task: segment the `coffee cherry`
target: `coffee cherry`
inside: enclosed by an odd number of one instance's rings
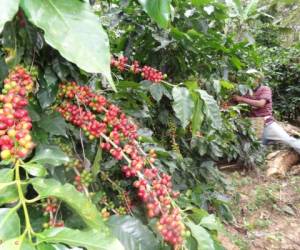
[[[10,150],[6,149],[6,150],[1,151],[1,159],[4,160],[9,160],[11,158],[11,154]]]

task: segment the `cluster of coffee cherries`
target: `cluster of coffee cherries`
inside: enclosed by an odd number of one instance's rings
[[[128,58],[123,56],[118,57],[117,59],[113,58],[111,60],[111,66],[116,67],[119,71],[123,72],[127,68]]]
[[[171,177],[168,175],[159,171],[154,165],[156,158],[155,151],[151,150],[148,155],[142,150],[137,141],[138,136],[137,127],[118,107],[110,103],[102,96],[97,94],[87,87],[82,87],[74,83],[61,84],[58,96],[61,102],[57,109],[67,121],[84,130],[88,138],[102,138],[103,142],[100,146],[123,165],[121,168],[125,176],[129,178],[137,178],[133,185],[138,189],[138,195],[145,204],[148,216],[161,218],[173,216],[177,209],[173,199],[178,198],[178,193],[173,191]],[[175,246],[181,245],[183,241],[183,231],[180,214],[176,214],[177,221],[175,220],[176,226],[169,230],[173,237],[166,234],[162,234],[163,238],[169,243]]]
[[[183,223],[181,221],[181,217],[178,209],[175,208],[172,212],[171,214],[164,214],[157,223],[157,227],[159,231],[165,240],[173,245],[181,245],[182,243],[182,235],[185,234],[185,227]]]
[[[91,172],[85,169],[79,174],[81,175],[76,175],[75,179],[74,184],[76,187],[78,191],[83,191],[84,186],[88,186],[92,183],[93,179],[92,174]]]
[[[159,83],[168,76],[164,74],[156,69],[149,66],[145,66],[141,67],[139,62],[135,60],[131,65],[128,65],[128,58],[123,56],[121,56],[117,58],[112,58],[111,63],[112,67],[114,67],[118,69],[118,70],[122,72],[126,70],[133,72],[135,74],[140,74],[143,79],[148,80],[155,83]]]
[[[16,67],[4,81],[4,86],[0,95],[0,136],[1,158],[3,160],[12,160],[18,158],[24,158],[29,155],[29,154],[35,146],[33,142],[30,133],[32,126],[31,119],[26,108],[28,104],[27,96],[33,90],[33,80],[23,67]]]
[[[58,202],[56,198],[50,197],[45,200],[42,200],[43,215],[49,219],[49,221],[44,223],[43,226],[44,228],[57,227],[64,227],[64,221],[62,220],[57,221],[56,216],[58,209]]]

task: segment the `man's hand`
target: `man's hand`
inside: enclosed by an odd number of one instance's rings
[[[265,106],[267,102],[265,99],[257,100],[250,99],[246,97],[235,95],[232,97],[232,101],[233,100],[239,103],[243,103],[251,105],[253,107],[260,108]]]
[[[234,95],[232,98],[233,100],[237,102],[241,102],[243,99],[243,97],[242,96]]]

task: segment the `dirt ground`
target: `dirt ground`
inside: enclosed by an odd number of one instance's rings
[[[252,173],[244,175],[236,171],[227,175],[231,181],[233,186],[232,191],[228,191],[232,198],[230,205],[236,220],[231,224],[225,225],[226,233],[219,238],[227,250],[233,250],[239,249],[244,250],[258,250],[262,249],[267,250],[300,250],[300,176],[288,176],[285,180],[267,179],[264,170],[259,170],[258,173]]]

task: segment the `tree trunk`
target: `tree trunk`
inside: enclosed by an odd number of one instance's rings
[[[288,170],[297,163],[299,162],[300,158],[299,154],[292,150],[281,150],[274,152],[267,156],[267,164],[268,168],[267,173],[267,177],[272,177],[283,178],[285,177]]]
[[[293,136],[300,136],[300,128],[292,125],[286,122],[279,122],[277,121],[278,124],[289,134]]]

